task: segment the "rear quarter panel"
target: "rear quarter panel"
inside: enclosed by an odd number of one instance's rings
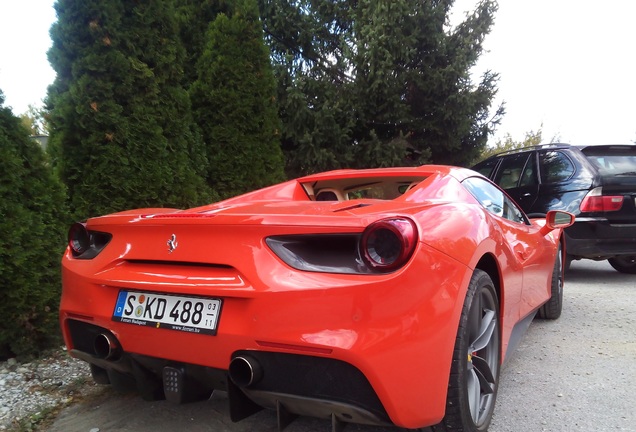
[[[423,211],[419,219],[421,230],[422,242],[454,258],[470,269],[465,275],[458,304],[457,319],[461,310],[466,288],[475,269],[484,257],[489,256],[496,261],[498,274],[492,278],[500,283],[499,289],[502,341],[502,361],[505,354],[513,328],[522,319],[550,298],[550,282],[560,229],[545,236],[538,233],[545,220],[535,220],[532,225],[519,224],[490,214],[478,204],[454,203],[447,203]]]

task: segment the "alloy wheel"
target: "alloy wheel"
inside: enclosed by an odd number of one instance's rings
[[[474,423],[477,427],[488,421],[495,401],[496,379],[498,375],[499,361],[499,348],[497,308],[497,302],[489,289],[482,287],[476,294],[471,306],[468,319],[469,338],[467,374],[467,393],[471,416]]]

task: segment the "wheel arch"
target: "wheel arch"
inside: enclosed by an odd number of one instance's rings
[[[503,303],[501,281],[501,274],[500,269],[495,257],[492,254],[488,253],[482,256],[475,267],[475,269],[479,269],[487,273],[490,277],[494,285],[495,290],[497,295],[500,306],[500,309]]]
[[[475,267],[475,268],[483,271],[487,273],[491,279],[493,283],[499,305],[499,312],[500,320],[502,320],[505,315],[504,306],[503,290],[501,276],[501,270],[495,256],[490,253],[485,253],[480,259]],[[504,326],[502,321],[499,329],[501,341],[501,359],[503,360],[505,356],[505,352],[503,349],[504,343]]]
[[[562,250],[563,257],[565,260],[565,256],[567,255],[567,250],[566,245],[567,247],[566,240],[566,236],[564,232],[561,232],[559,237],[558,239],[558,243],[560,243]]]
[[[473,268],[467,295],[462,304],[460,323],[453,353],[453,359],[449,380],[445,416],[439,423],[431,428],[435,431],[466,430],[475,431],[487,430],[495,404],[501,366],[501,324],[496,315],[485,314],[486,309],[496,308],[499,301],[495,296],[501,296],[501,281],[499,265],[494,255],[490,253],[484,253]],[[486,343],[477,348],[475,344],[486,332],[483,323],[487,315],[489,322],[497,319],[499,330],[495,333],[491,332]],[[482,290],[487,290],[489,299],[485,302],[489,305],[484,309]],[[476,325],[474,319],[475,315],[472,311],[476,307],[480,308],[482,313],[478,315]],[[478,332],[471,337],[470,328],[482,329],[483,333]],[[474,387],[480,388],[478,399],[474,399]],[[474,369],[482,370],[479,380],[475,372],[468,371]],[[482,391],[485,385],[492,386],[490,392]],[[492,285],[485,280],[483,273],[487,274],[492,282]],[[482,410],[487,416],[482,416]],[[495,345],[491,341],[494,337]],[[469,379],[472,372],[473,379]],[[490,351],[481,351],[486,348]],[[479,358],[480,362],[475,361]]]

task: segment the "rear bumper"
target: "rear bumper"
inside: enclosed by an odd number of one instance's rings
[[[391,420],[366,377],[352,365],[337,359],[267,351],[238,351],[232,357],[248,357],[260,370],[258,377],[248,384],[243,383],[239,386],[232,381],[234,377],[225,370],[125,352],[118,352],[106,358],[94,349],[93,342],[98,335],[108,334],[119,347],[119,341],[105,328],[71,319],[67,323],[75,347],[70,354],[91,364],[91,370],[96,381],[102,384],[111,384],[118,390],[136,389],[145,400],[166,399],[179,403],[207,399],[214,390],[226,391],[230,396],[230,412],[233,420],[238,421],[250,414],[253,401],[260,407],[325,418],[335,417],[338,421],[377,425],[392,425]]]
[[[576,222],[570,227],[565,230],[567,253],[575,258],[600,259],[605,259],[617,256],[636,255],[636,223],[632,224],[611,224],[607,219],[601,218],[591,218],[577,217]]]
[[[278,401],[284,401],[285,409],[294,413],[319,417],[335,415],[339,420],[371,424],[393,424],[410,429],[438,423],[444,415],[450,366],[459,317],[470,273],[469,269],[437,251],[422,245],[423,249],[406,268],[393,274],[377,276],[338,275],[295,271],[281,265],[268,267],[266,271],[242,275],[242,286],[180,286],[179,267],[153,273],[155,279],[166,273],[165,280],[154,280],[147,290],[221,298],[223,302],[217,334],[213,336],[161,329],[113,321],[112,315],[120,289],[141,289],[142,276],[121,264],[105,271],[103,263],[63,259],[63,292],[60,310],[61,327],[70,353],[117,377],[121,374],[134,378],[139,389],[153,394],[165,387],[162,377],[166,367],[182,369],[185,376],[202,385],[195,393],[221,389],[236,393],[228,374],[230,361],[240,353],[248,352],[266,368],[263,380],[240,389],[240,394],[261,406],[278,409]],[[95,351],[95,337],[104,332],[113,336],[119,347],[117,357],[102,359],[104,350]]]

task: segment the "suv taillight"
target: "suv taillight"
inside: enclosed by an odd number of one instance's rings
[[[620,210],[623,204],[624,198],[623,196],[606,196],[602,195],[602,187],[597,187],[589,192],[580,204],[580,212],[611,212]]]

